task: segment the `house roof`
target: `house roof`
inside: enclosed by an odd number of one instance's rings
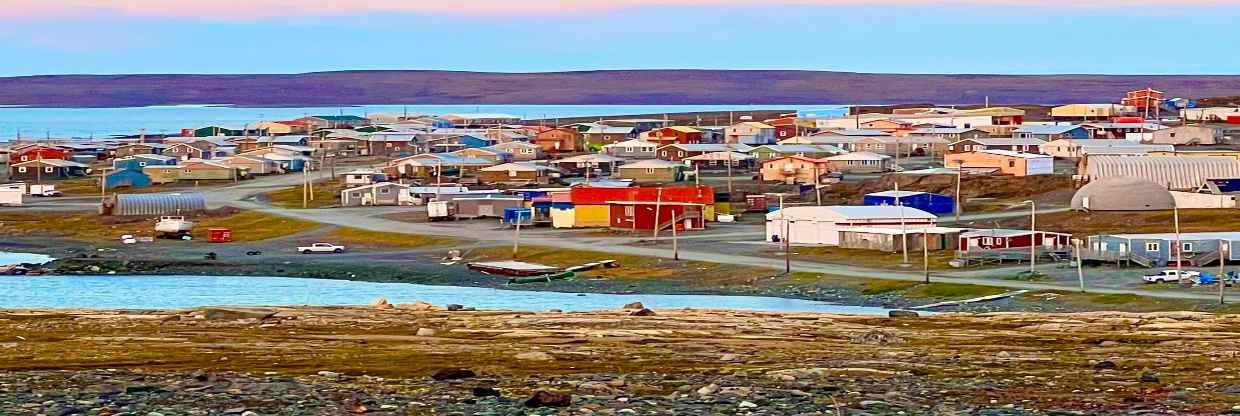
[[[666,129],[669,129],[684,133],[702,133],[702,131],[698,129],[692,127],[686,126],[670,126]]]
[[[685,151],[702,152],[708,152],[727,151],[729,150],[743,152],[748,152],[752,151],[753,147],[745,144],[730,144],[699,143],[695,144],[671,144],[663,146],[665,147],[674,147]]]
[[[1027,235],[1031,234],[1031,230],[1025,229],[976,229],[962,233],[961,237],[971,238],[972,237],[1011,237]],[[1037,230],[1037,233],[1042,234],[1046,234],[1069,235],[1069,234],[1058,233],[1049,231]]]
[[[818,144],[779,144],[775,145],[765,145],[754,148],[751,153],[759,151],[763,149],[769,150],[776,153],[830,153],[839,154],[847,152],[840,148],[832,145]]]
[[[901,198],[925,194],[928,192],[914,191],[900,191],[890,190],[886,191],[877,192],[866,194],[866,196],[888,197],[897,198]]]
[[[922,210],[905,206],[883,206],[806,206],[790,207],[768,213],[765,217],[769,220],[789,219],[794,221],[815,219],[824,220],[835,220],[839,219],[850,220],[889,219],[899,218],[912,219],[938,219],[935,215]]]
[[[1082,128],[1081,126],[1077,125],[1025,125],[1014,130],[1015,133],[1022,133],[1044,135],[1064,134],[1070,131]]]
[[[373,188],[386,187],[397,187],[406,189],[410,189],[410,186],[402,184],[390,182],[378,182],[378,183],[363,185],[351,188],[344,189],[343,192],[348,192]]]
[[[611,126],[600,125],[596,126],[591,126],[584,134],[623,134],[625,135],[633,133],[635,127],[617,127]]]
[[[959,128],[953,127],[949,128],[939,127],[932,127],[928,128],[922,128],[914,130],[909,134],[962,134],[970,131],[979,130],[974,128]]]
[[[834,161],[863,160],[881,160],[890,159],[891,156],[879,154],[871,152],[853,152],[829,157],[825,160]]]
[[[685,158],[685,160],[702,161],[740,161],[753,159],[754,157],[745,153],[733,152],[711,152]]]
[[[733,126],[745,126],[753,128],[762,129],[774,129],[775,127],[762,122],[752,121],[746,121],[733,124]]]
[[[628,147],[656,147],[659,145],[644,140],[638,139],[629,140],[606,145],[602,146],[605,148]]]
[[[501,171],[499,172],[508,171],[531,171],[538,172],[550,170],[554,170],[554,168],[549,167],[526,162],[512,162],[499,165],[482,168],[481,171],[490,172]]]
[[[1010,157],[1014,157],[1026,159],[1035,159],[1052,158],[1052,156],[1041,154],[1029,153],[1004,150],[980,150],[975,153],[982,153],[991,154]]]
[[[553,161],[553,163],[573,163],[582,162],[605,163],[612,163],[626,160],[624,159],[605,154],[591,153],[593,154],[587,154],[569,157]]]
[[[796,160],[803,161],[817,164],[830,162],[826,159],[818,159],[802,156],[798,156],[794,155],[792,156],[788,156],[772,159],[767,160],[762,162],[763,165],[767,164],[776,163],[780,161],[789,160]]]
[[[1018,146],[1022,145],[1029,146],[1039,146],[1044,145],[1048,142],[1035,138],[981,138],[977,139],[964,139],[954,142],[952,144],[969,141],[988,146]]]
[[[37,164],[41,163],[47,165],[58,167],[67,167],[88,168],[89,165],[73,161],[58,159],[36,159],[14,164],[12,166],[19,166],[31,164]]]
[[[890,136],[890,134],[881,130],[873,129],[843,129],[839,130],[827,130],[815,134],[815,136],[829,136],[833,135],[853,137],[867,137]]]
[[[679,167],[682,168],[686,166],[681,163],[674,162],[658,159],[648,159],[629,163],[620,166],[619,169],[654,169],[675,168]]]

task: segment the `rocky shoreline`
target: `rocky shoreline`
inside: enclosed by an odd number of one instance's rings
[[[162,311],[0,310],[0,333],[10,334],[0,349],[0,414],[27,415],[284,415],[305,414],[616,415],[639,414],[858,415],[1195,415],[1237,413],[1240,395],[1235,345],[1240,333],[1240,317],[1199,313],[1042,315],[1014,313],[887,317],[715,310],[647,310],[638,305],[591,313],[532,313],[440,308],[428,304],[396,305],[379,302],[370,307],[212,308]]]

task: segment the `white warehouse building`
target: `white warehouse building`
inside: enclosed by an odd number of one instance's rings
[[[838,245],[840,241],[840,230],[852,227],[879,227],[900,229],[902,222],[905,229],[919,229],[936,226],[937,216],[919,209],[901,206],[797,206],[771,212],[766,215],[766,241],[770,242],[790,240],[790,244],[807,245]]]

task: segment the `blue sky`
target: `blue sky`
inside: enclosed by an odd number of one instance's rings
[[[0,18],[0,75],[148,73],[284,73],[356,69],[431,69],[477,71],[530,72],[604,69],[700,68],[723,69],[788,69],[907,73],[987,73],[1240,74],[1240,52],[1234,27],[1240,7],[1201,5],[1189,14],[1174,6],[1092,7],[985,6],[977,5],[931,6],[916,1],[879,7],[820,4],[812,2],[776,7],[713,5],[653,5],[556,13],[445,13],[441,11],[392,11],[334,12],[326,14],[240,16],[132,13],[123,10],[56,14],[45,17],[10,13]]]

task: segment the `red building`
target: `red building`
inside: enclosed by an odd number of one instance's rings
[[[1127,92],[1125,97],[1122,101],[1122,105],[1135,107],[1139,110],[1148,114],[1157,110],[1163,101],[1164,97],[1164,93],[1150,88],[1140,90]]]
[[[1071,243],[1071,234],[1065,234],[1038,230],[1032,239],[1030,230],[994,229],[986,230],[976,230],[963,233],[959,236],[959,249],[963,251],[1015,249],[1022,248],[1028,249],[1032,241],[1037,241],[1040,246],[1049,249],[1055,250],[1068,248]]]
[[[701,142],[703,137],[703,132],[695,128],[684,126],[671,126],[647,131],[645,140],[659,145],[678,144],[696,144]]]
[[[18,150],[16,155],[10,159],[16,162],[25,162],[39,159],[48,160],[56,159],[65,160],[71,159],[72,153],[67,150],[59,148],[40,145],[29,146]]]
[[[571,188],[570,199],[574,205],[606,205],[614,201],[636,201],[685,203],[707,205],[711,205],[715,203],[713,188],[708,186],[643,187],[612,188],[580,186]]]
[[[695,230],[705,229],[705,208],[704,204],[671,202],[633,201],[610,201],[610,223],[612,228],[628,230],[653,230],[657,227],[662,231],[674,225],[678,231]]]

